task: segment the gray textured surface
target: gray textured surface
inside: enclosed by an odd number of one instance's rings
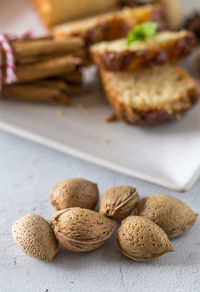
[[[182,194],[177,194],[159,187],[125,176],[66,155],[27,141],[5,133],[0,132],[0,192],[1,196],[0,211],[0,291],[39,291],[43,292],[66,291],[141,291],[200,291],[200,231],[199,218],[193,229],[184,236],[171,241],[176,252],[162,257],[152,262],[146,263],[136,263],[124,257],[115,247],[114,237],[107,241],[104,246],[95,251],[85,254],[79,254],[70,252],[61,248],[51,263],[40,262],[27,256],[15,245],[11,233],[12,222],[28,213],[38,214],[48,219],[54,211],[49,202],[49,191],[54,184],[63,179],[73,177],[82,177],[98,183],[101,193],[111,186],[122,184],[128,184],[137,186],[142,197],[156,193],[169,193],[189,204],[195,212],[200,213],[200,179],[188,193]]]

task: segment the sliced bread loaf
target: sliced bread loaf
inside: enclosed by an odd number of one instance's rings
[[[97,63],[99,62],[103,65],[105,69],[113,71],[130,70],[140,67],[148,67],[156,65],[160,65],[169,62],[176,62],[190,54],[195,44],[195,38],[194,33],[184,30],[178,32],[166,31],[161,32],[156,34],[154,37],[150,37],[143,41],[136,41],[129,45],[127,44],[127,40],[125,39],[116,40],[111,42],[103,42],[94,45],[90,48],[90,52],[93,60]]]
[[[196,81],[191,78],[186,71],[173,65],[165,65],[163,66],[157,66],[142,70],[136,70],[132,72],[125,72],[127,71],[113,73],[102,68],[100,68],[100,73],[104,89],[107,97],[114,110],[117,117],[118,118],[130,124],[143,125],[155,124],[170,120],[179,119],[184,112],[192,107],[200,98],[200,88]]]
[[[45,24],[49,27],[60,23],[67,20],[83,16],[87,16],[91,13],[99,12],[103,12],[109,9],[116,7],[118,4],[118,0],[76,0],[75,1],[71,0],[31,0],[41,16]]]
[[[182,22],[184,17],[183,8],[180,2],[184,0],[179,1],[181,0],[119,0],[122,7],[123,6],[142,5],[149,4],[158,3],[162,5],[166,18],[168,25],[170,29],[176,29],[180,26]]]
[[[156,21],[159,25],[159,30],[163,30],[166,26],[164,15],[162,9],[160,5],[147,5],[141,7],[131,8],[127,7],[121,10],[116,11],[92,17],[77,21],[70,22],[60,25],[54,27],[52,31],[55,38],[59,39],[66,38],[70,36],[78,36],[84,39],[87,46],[102,41],[109,41],[121,38],[126,37],[128,33],[135,25],[148,21]]]

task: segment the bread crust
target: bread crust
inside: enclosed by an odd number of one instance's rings
[[[132,28],[134,26],[134,22],[133,20],[118,16],[113,16],[110,20],[103,22],[99,22],[95,27],[88,30],[85,36],[86,45],[89,46],[95,43],[102,41],[102,40],[109,41],[115,40],[121,38],[126,37],[128,33]],[[152,10],[146,13],[145,20],[153,21],[158,22],[159,26],[158,30],[160,31],[166,28],[166,24],[164,18],[163,12],[161,8],[159,6],[155,6]]]
[[[166,45],[163,47],[136,50],[134,51],[128,50],[120,52],[107,51],[103,52],[91,52],[92,56],[96,63],[100,63],[106,69],[110,71],[117,71],[132,70],[139,67],[150,67],[164,64],[168,62],[176,62],[183,58],[184,58],[190,54],[195,45],[195,37],[192,32],[188,32],[186,35],[172,41],[166,41]]]
[[[122,101],[121,101],[119,97],[119,93],[113,87],[112,90],[109,86],[109,81],[104,73],[104,70],[100,69],[100,73],[105,93],[107,98],[109,102],[113,108],[116,116],[119,120],[123,121],[128,124],[133,125],[145,126],[158,124],[169,121],[178,120],[182,117],[182,115],[198,102],[200,98],[200,87],[194,80],[194,86],[184,93],[184,96],[180,96],[181,103],[181,107],[178,109],[172,105],[167,105],[169,106],[153,110],[152,109],[148,110],[141,110],[135,109],[129,106]],[[182,71],[183,78],[188,78],[188,74],[183,70]]]
[[[118,5],[118,0],[100,0],[96,1],[90,0],[81,0],[77,1],[67,0],[31,0],[31,1],[40,15],[45,25],[49,28],[62,22],[71,20],[86,16],[92,13],[103,13],[107,10],[111,9],[115,9]]]
[[[117,13],[114,12],[109,15],[109,17],[104,18],[104,15],[97,17],[95,24],[88,28],[83,28],[80,24],[78,25],[70,31],[69,30],[65,32],[59,29],[59,27],[55,27],[53,31],[55,38],[64,38],[72,36],[76,36],[83,38],[87,47],[98,42],[105,41],[110,41],[121,38],[126,37],[129,31],[137,24],[147,21],[154,21],[159,24],[158,31],[164,30],[167,26],[163,11],[161,5],[150,5],[145,7],[142,13],[140,12],[134,16],[131,11],[129,15],[128,15],[122,11]],[[138,8],[134,8],[137,10]]]

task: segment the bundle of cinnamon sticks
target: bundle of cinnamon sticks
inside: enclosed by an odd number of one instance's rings
[[[80,38],[74,37],[63,40],[55,40],[50,37],[18,41],[13,41],[11,45],[15,62],[15,71],[17,78],[16,82],[8,85],[3,82],[2,97],[8,99],[14,98],[22,100],[42,102],[61,104],[69,104],[69,94],[78,93],[81,91],[82,77],[82,69],[85,64],[86,57],[85,53],[84,42]],[[3,62],[3,76],[5,76],[6,64],[6,57],[3,53],[2,64]]]

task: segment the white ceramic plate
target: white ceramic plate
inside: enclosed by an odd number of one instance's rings
[[[25,103],[11,102],[0,100],[0,128],[7,131],[81,158],[108,168],[178,191],[186,191],[195,181],[199,177],[200,171],[200,104],[193,109],[180,121],[169,123],[154,127],[134,127],[128,126],[120,122],[112,123],[106,123],[106,118],[113,112],[103,97],[100,89],[97,85],[94,91],[81,98],[86,106],[82,110],[74,106],[66,107],[51,106]],[[32,29],[38,33],[42,33],[45,31],[37,16],[26,1],[10,1],[4,0],[1,3],[0,18],[0,27],[1,31],[8,32],[15,31],[15,32]],[[198,76],[194,57],[186,61],[186,66],[194,76]],[[191,1],[185,1],[187,5],[186,9],[199,5],[196,0]],[[92,69],[88,74],[88,78],[94,78],[95,73]]]

